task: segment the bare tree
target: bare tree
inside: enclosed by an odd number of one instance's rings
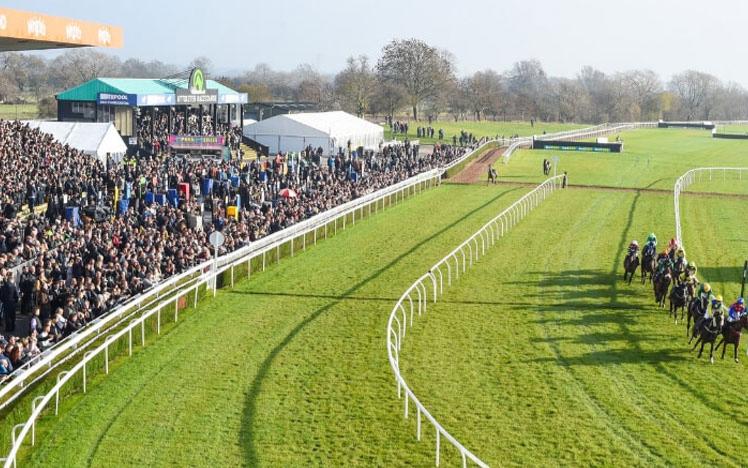
[[[117,57],[89,49],[76,49],[64,53],[53,60],[51,64],[51,71],[53,87],[57,89],[63,89],[78,85],[89,80],[100,77],[113,77],[120,76],[121,72],[121,63]]]
[[[414,39],[394,40],[385,46],[382,51],[382,56],[377,65],[377,70],[383,81],[398,84],[406,91],[408,102],[412,109],[414,119],[418,120],[418,107],[427,100],[436,98],[450,82],[454,81],[454,69],[452,56],[444,51],[440,51],[422,41]]]
[[[396,112],[404,107],[406,103],[406,91],[400,86],[394,83],[377,81],[374,94],[372,99],[371,112],[378,113],[393,118]]]
[[[657,74],[651,70],[631,70],[620,74],[619,78],[621,84],[626,90],[638,109],[637,115],[633,117],[636,120],[643,120],[658,119],[660,111],[659,97],[663,90],[663,86],[661,81]]]
[[[198,56],[192,60],[188,67],[190,69],[194,68],[198,68],[202,69],[205,75],[209,75],[213,70],[213,63],[211,59],[205,56]]]
[[[538,60],[528,60],[515,63],[512,69],[508,72],[507,79],[507,88],[515,103],[515,108],[520,114],[521,119],[536,117],[539,115],[544,94],[547,90],[547,78],[546,74]]]
[[[475,117],[479,122],[486,113],[494,115],[498,113],[501,105],[503,89],[501,76],[493,70],[487,70],[483,71],[479,71],[463,81],[463,88],[466,98]]]
[[[372,69],[366,56],[362,55],[357,58],[351,57],[348,59],[346,68],[335,77],[335,87],[343,109],[362,117],[365,113],[369,111],[370,101],[376,85],[376,78]]]
[[[720,81],[712,75],[703,72],[692,70],[688,70],[681,73],[674,75],[670,81],[668,87],[677,96],[680,107],[680,115],[687,120],[702,119],[709,119],[712,110],[716,102],[716,96],[721,85]]]

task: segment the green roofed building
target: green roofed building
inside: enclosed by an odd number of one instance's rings
[[[216,125],[225,124],[243,126],[243,105],[247,103],[247,94],[238,92],[218,82],[206,79],[200,69],[193,69],[188,79],[166,78],[160,79],[112,78],[96,78],[56,95],[59,121],[89,122],[112,122],[129,145],[138,145],[138,128],[160,121],[164,124],[168,123],[169,133],[180,133],[175,122],[186,122],[189,116],[196,117],[199,133],[203,134],[203,121],[208,120]],[[203,118],[211,115],[211,119]]]

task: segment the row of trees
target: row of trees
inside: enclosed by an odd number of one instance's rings
[[[723,81],[710,74],[691,69],[675,75],[666,83],[652,70],[633,70],[607,74],[591,67],[583,67],[575,78],[549,76],[537,60],[520,61],[504,72],[487,69],[468,76],[457,76],[454,55],[417,39],[395,40],[384,46],[376,63],[365,56],[351,57],[338,74],[324,74],[305,63],[290,71],[278,71],[263,63],[240,75],[213,77],[250,95],[250,101],[263,102],[278,100],[313,102],[323,109],[342,109],[358,115],[373,114],[394,116],[407,112],[413,117],[450,115],[454,119],[512,119],[596,123],[609,121],[655,120],[707,120],[748,119],[748,91],[738,84]],[[6,53],[0,55],[0,100],[7,102],[30,100],[49,102],[54,93],[96,77],[168,77],[197,65],[211,73],[212,63],[203,56],[182,67],[157,61],[125,60],[94,50],[74,50],[63,53],[51,61],[32,54]]]

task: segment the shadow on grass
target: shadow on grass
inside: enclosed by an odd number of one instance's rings
[[[257,399],[262,390],[263,383],[273,363],[278,356],[306,326],[313,322],[319,317],[394,266],[420,248],[453,228],[459,224],[488,206],[518,189],[512,189],[497,195],[462,216],[433,234],[423,239],[401,254],[366,277],[337,296],[332,296],[331,302],[313,312],[306,318],[297,324],[272,350],[261,364],[255,377],[248,391],[243,412],[242,425],[239,436],[239,442],[244,449],[245,461],[248,466],[256,466],[260,464],[254,438],[254,433],[252,429],[257,411]]]
[[[627,364],[650,364],[657,365],[666,362],[676,362],[690,360],[691,358],[686,350],[674,348],[662,349],[645,351],[638,349],[609,349],[589,352],[578,356],[564,356],[561,360],[554,357],[538,358],[527,361],[534,363],[556,363],[562,367],[585,366],[605,366]]]

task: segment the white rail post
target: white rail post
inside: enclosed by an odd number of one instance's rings
[[[435,459],[436,466],[439,466],[440,462],[440,432],[438,426],[436,429],[436,461]]]

